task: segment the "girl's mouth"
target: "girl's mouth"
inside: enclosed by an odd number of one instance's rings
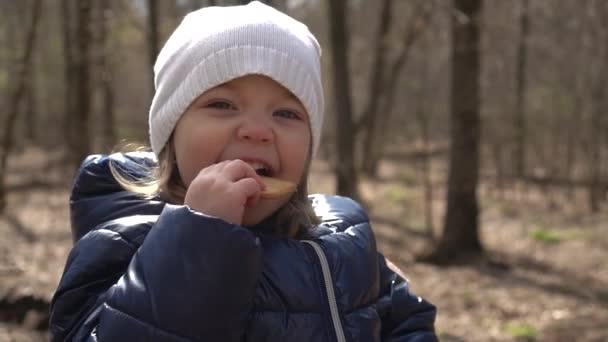
[[[268,177],[272,177],[273,172],[271,168],[263,163],[259,162],[255,161],[257,162],[248,161],[248,163],[255,171],[258,175]]]

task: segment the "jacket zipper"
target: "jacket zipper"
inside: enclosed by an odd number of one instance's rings
[[[315,251],[320,261],[322,271],[327,295],[330,309],[331,317],[335,331],[338,342],[346,342],[346,340],[343,329],[340,319],[336,300],[333,285],[333,283],[328,263],[325,255],[319,244],[315,242],[306,240],[308,241],[301,241],[308,244],[315,250]]]

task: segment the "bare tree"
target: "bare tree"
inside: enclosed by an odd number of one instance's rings
[[[91,51],[91,5],[91,0],[79,0],[76,4],[77,6],[76,21],[76,30],[75,35],[77,48],[74,52],[74,93],[75,99],[74,110],[70,116],[73,122],[73,131],[71,148],[74,166],[78,167],[91,150],[91,146],[89,130],[89,124],[92,102],[90,57]]]
[[[594,53],[592,65],[589,70],[591,78],[591,103],[590,132],[588,154],[588,190],[589,206],[592,212],[597,213],[600,208],[600,203],[604,194],[602,183],[602,141],[603,127],[608,106],[608,100],[605,99],[608,94],[606,90],[608,83],[608,68],[605,61],[608,56],[608,50],[603,43],[608,41],[608,35],[605,27],[605,23],[608,18],[608,6],[603,2],[591,2],[589,11],[589,20],[592,26],[592,33],[594,41],[593,47]]]
[[[7,116],[3,124],[3,137],[0,153],[0,213],[6,208],[6,187],[5,182],[8,157],[13,145],[13,138],[12,134],[16,120],[19,114],[19,106],[25,93],[28,81],[31,77],[30,73],[32,61],[32,57],[41,10],[42,3],[41,0],[34,0],[31,12],[31,16],[24,49],[23,54],[19,61],[15,85],[11,94],[7,110]]]
[[[148,50],[148,56],[151,69],[153,68],[159,51],[159,37],[158,30],[159,32],[158,17],[158,0],[147,0],[147,4],[148,14],[147,18],[148,20],[147,30]],[[154,80],[152,79],[151,93],[154,94]]]
[[[516,92],[515,129],[515,133],[516,137],[515,142],[515,168],[516,176],[521,178],[525,176],[525,166],[526,152],[525,148],[526,138],[525,102],[526,88],[526,69],[527,47],[527,42],[529,34],[529,0],[521,0],[520,27],[520,35],[518,43],[517,61]]]
[[[430,61],[426,58],[423,65],[420,69],[419,77],[422,85],[418,88],[416,96],[418,100],[416,104],[415,118],[420,130],[420,137],[422,141],[422,148],[419,154],[418,163],[419,173],[423,187],[425,227],[430,236],[433,237],[434,228],[433,219],[433,193],[431,148],[430,123],[430,118],[428,104],[424,99],[430,98],[430,92],[432,81],[430,75]],[[426,46],[424,51],[431,51]]]
[[[67,136],[67,150],[71,151],[75,139],[72,119],[71,117],[74,111],[75,101],[74,93],[76,86],[75,87],[74,68],[75,64],[74,60],[73,33],[73,24],[74,18],[73,11],[74,5],[72,0],[62,0],[58,15],[61,17],[64,68],[64,88],[63,129]]]
[[[372,69],[370,73],[370,92],[367,103],[364,107],[362,114],[356,128],[359,133],[361,130],[364,135],[362,166],[363,172],[368,173],[370,166],[372,147],[366,144],[374,141],[376,130],[377,117],[380,115],[388,115],[384,112],[379,112],[378,110],[381,100],[385,83],[387,49],[388,47],[388,32],[389,34],[392,18],[392,0],[382,0],[381,6],[379,26],[377,34],[375,38],[375,45]],[[370,171],[370,176],[375,176]]]
[[[98,53],[97,58],[99,78],[99,85],[101,92],[102,103],[101,108],[103,120],[102,121],[102,146],[111,150],[116,142],[115,118],[114,109],[114,91],[112,85],[113,76],[112,71],[112,64],[111,59],[112,51],[108,34],[110,9],[110,2],[104,1],[97,3],[97,18],[98,44],[97,49]]]
[[[463,261],[481,255],[482,249],[478,231],[478,203],[476,194],[479,175],[480,110],[480,87],[479,76],[480,62],[479,39],[479,16],[482,4],[480,0],[454,0],[454,12],[452,16],[452,73],[451,84],[450,149],[447,200],[447,209],[445,217],[443,233],[433,251],[420,259],[441,264]]]
[[[33,70],[31,78],[30,76],[26,82],[26,89],[24,92],[24,106],[23,110],[25,116],[24,135],[27,141],[31,143],[36,141],[37,132],[36,127],[37,108],[36,103],[36,95],[35,74],[35,70]],[[31,68],[35,69],[33,61]]]
[[[328,2],[329,6],[330,30],[330,38],[332,46],[333,79],[334,85],[336,109],[337,146],[337,159],[334,166],[337,178],[337,193],[343,195],[355,198],[359,198],[357,186],[358,180],[354,159],[354,146],[352,110],[350,90],[350,79],[349,70],[347,25],[345,20],[347,8],[345,0],[333,0]]]
[[[396,86],[402,71],[411,53],[412,47],[428,24],[435,2],[423,1],[418,3],[411,16],[408,21],[409,25],[403,37],[404,38],[401,49],[393,62],[387,70],[383,67],[373,72],[380,74],[388,74],[385,80],[381,75],[373,82],[383,82],[382,87],[372,88],[372,91],[377,91],[377,94],[372,93],[371,96],[381,98],[377,103],[380,108],[378,112],[374,112],[371,106],[377,104],[371,99],[363,116],[362,122],[366,123],[363,146],[364,161],[362,167],[364,173],[370,177],[376,177],[377,173],[378,165],[382,155],[383,145],[386,139],[378,139],[378,135],[387,130],[394,104],[394,100],[398,90]],[[387,9],[383,7],[382,20],[387,13],[384,13]],[[381,65],[385,64],[383,58],[379,58]],[[390,13],[385,19],[390,20]],[[384,28],[381,28],[380,33],[382,34]],[[382,115],[373,115],[378,113]]]
[[[601,157],[602,133],[602,116],[606,115],[605,108],[608,107],[604,104],[606,93],[606,75],[605,66],[600,71],[600,75],[593,89],[592,95],[594,104],[591,114],[591,142],[589,150],[589,181],[588,183],[589,205],[591,212],[595,213],[599,211],[603,194],[603,190],[601,186],[601,174],[602,162]]]

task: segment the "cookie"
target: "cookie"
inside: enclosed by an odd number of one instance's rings
[[[296,191],[296,184],[291,182],[269,177],[262,176],[261,178],[266,187],[261,193],[261,198],[266,199],[275,199],[292,193]]]

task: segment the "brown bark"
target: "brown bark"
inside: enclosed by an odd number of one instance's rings
[[[91,51],[91,0],[80,0],[75,4],[77,5],[75,38],[77,48],[73,53],[74,61],[73,76],[75,90],[73,88],[74,104],[73,111],[70,115],[72,122],[72,136],[71,153],[73,165],[76,169],[91,151],[91,146],[89,128],[89,124],[92,102],[90,57]]]
[[[378,110],[380,105],[385,81],[385,70],[387,50],[387,40],[392,18],[392,0],[383,0],[381,7],[380,22],[380,26],[375,41],[376,42],[373,66],[370,75],[370,93],[359,122],[357,126],[357,132],[363,131],[364,137],[362,156],[362,169],[364,173],[368,173],[370,164],[369,161],[373,153],[373,147],[368,143],[374,140],[378,120],[378,116],[387,115],[387,113]],[[367,175],[370,176],[376,176],[374,172]]]
[[[0,151],[0,212],[2,212],[6,206],[6,183],[5,185],[8,156],[12,148],[13,142],[13,138],[12,134],[16,120],[19,114],[19,106],[25,93],[28,81],[31,77],[32,54],[35,42],[38,24],[40,16],[42,3],[41,0],[35,0],[32,7],[30,23],[26,37],[25,48],[19,62],[15,85],[10,97],[7,110],[8,115],[3,124],[3,128],[2,143]]]
[[[569,129],[566,130],[566,152],[564,170],[565,168],[565,179],[574,179],[574,167],[577,161],[576,154],[576,136],[575,132],[578,132],[579,120],[579,110],[581,109],[583,101],[583,96],[577,86],[573,90],[574,98],[574,103],[572,111],[569,116],[568,121]],[[574,188],[572,185],[568,185],[567,190],[567,197],[570,201],[574,199]]]
[[[356,125],[357,131],[360,131],[376,123],[373,119],[375,115],[382,114],[377,111],[384,84],[385,68],[386,62],[385,58],[387,54],[387,41],[392,19],[392,0],[382,0],[378,32],[374,39],[375,43],[372,69],[370,73],[370,93],[367,99],[367,102],[360,118]]]
[[[37,123],[36,118],[36,90],[34,77],[33,75],[36,71],[32,71],[32,75],[26,82],[26,88],[24,92],[24,104],[23,109],[25,117],[24,134],[26,140],[30,143],[35,143],[37,135],[36,124]],[[30,67],[34,69],[34,64]]]
[[[109,23],[109,2],[103,1],[98,4],[99,15],[98,20],[99,44],[98,49],[99,53],[98,58],[99,73],[100,73],[99,81],[102,103],[101,107],[103,120],[102,121],[102,144],[108,151],[112,150],[116,141],[115,119],[114,110],[114,93],[112,85],[112,71],[111,54],[112,50],[110,44],[108,33]]]
[[[602,200],[603,194],[603,190],[600,185],[601,181],[601,140],[601,115],[606,115],[599,107],[593,110],[591,121],[592,128],[591,139],[592,139],[589,160],[589,179],[590,179],[588,191],[589,201],[589,207],[592,213],[597,213],[600,209],[600,203]],[[603,84],[606,82],[600,82]]]
[[[432,95],[430,92],[432,82],[431,73],[431,62],[427,59],[421,69],[420,78],[422,82],[422,86],[418,90],[416,98],[418,99],[417,109],[415,113],[416,120],[419,126],[422,143],[422,154],[419,161],[420,165],[423,188],[424,188],[424,208],[425,224],[426,230],[430,237],[434,239],[433,204],[433,198],[432,165],[431,142],[431,134],[430,130],[431,122],[430,112],[428,102],[422,99],[429,99]],[[425,52],[432,50],[425,46]]]
[[[433,236],[434,227],[433,220],[433,187],[431,175],[432,170],[431,167],[430,142],[429,121],[428,117],[422,108],[420,108],[416,113],[416,117],[420,128],[422,144],[422,152],[418,162],[424,191],[424,205],[425,227],[430,236]]]
[[[345,0],[333,0],[329,2],[330,34],[330,39],[332,46],[333,79],[334,85],[336,109],[337,159],[334,165],[337,179],[337,194],[358,198],[357,181],[357,175],[354,162],[354,143],[353,130],[354,126],[352,116],[351,105],[349,65],[348,54],[348,38],[346,24],[346,13],[347,8]]]
[[[148,55],[150,66],[150,70],[154,69],[154,65],[159,51],[159,40],[158,11],[158,0],[147,0],[148,15],[147,20],[148,18],[147,38],[148,42]],[[153,77],[151,80],[151,93],[153,96],[155,87]]]
[[[589,207],[592,213],[598,213],[603,194],[601,186],[601,174],[602,162],[601,157],[602,133],[602,116],[606,115],[605,110],[608,106],[605,105],[605,99],[606,93],[605,89],[607,84],[606,79],[606,68],[602,66],[598,73],[598,78],[592,92],[592,101],[593,105],[591,115],[591,130],[588,162],[589,160],[589,184],[588,191]]]
[[[58,14],[61,18],[63,51],[64,67],[64,86],[63,131],[66,132],[66,143],[68,154],[72,148],[74,139],[71,116],[74,111],[74,99],[73,94],[75,90],[74,67],[73,38],[73,1],[69,0],[62,0],[60,10]]]
[[[515,130],[515,172],[518,177],[523,177],[525,174],[526,149],[525,151],[526,139],[525,101],[526,87],[526,73],[527,51],[527,42],[529,34],[529,0],[522,0],[520,18],[520,34],[518,43],[516,85],[516,105],[514,122]]]
[[[608,40],[608,34],[605,27],[605,23],[608,18],[608,5],[604,2],[591,2],[592,11],[596,13],[590,20],[592,25],[595,44],[593,48],[595,50],[594,57],[596,68],[590,69],[593,73],[591,95],[590,142],[588,153],[588,174],[589,184],[588,191],[589,207],[592,213],[597,213],[600,209],[600,205],[604,196],[604,190],[601,185],[602,181],[602,143],[604,130],[603,129],[608,104],[606,87],[608,86],[608,68],[605,62],[608,52],[602,45]]]
[[[454,0],[455,12],[464,15],[466,19],[456,15],[452,16],[452,59],[450,137],[451,141],[449,163],[447,199],[447,208],[442,236],[432,252],[420,259],[442,264],[470,261],[469,258],[477,258],[483,253],[478,231],[478,203],[476,194],[479,174],[480,112],[480,85],[479,78],[480,62],[479,39],[479,19],[481,7],[481,0]]]

